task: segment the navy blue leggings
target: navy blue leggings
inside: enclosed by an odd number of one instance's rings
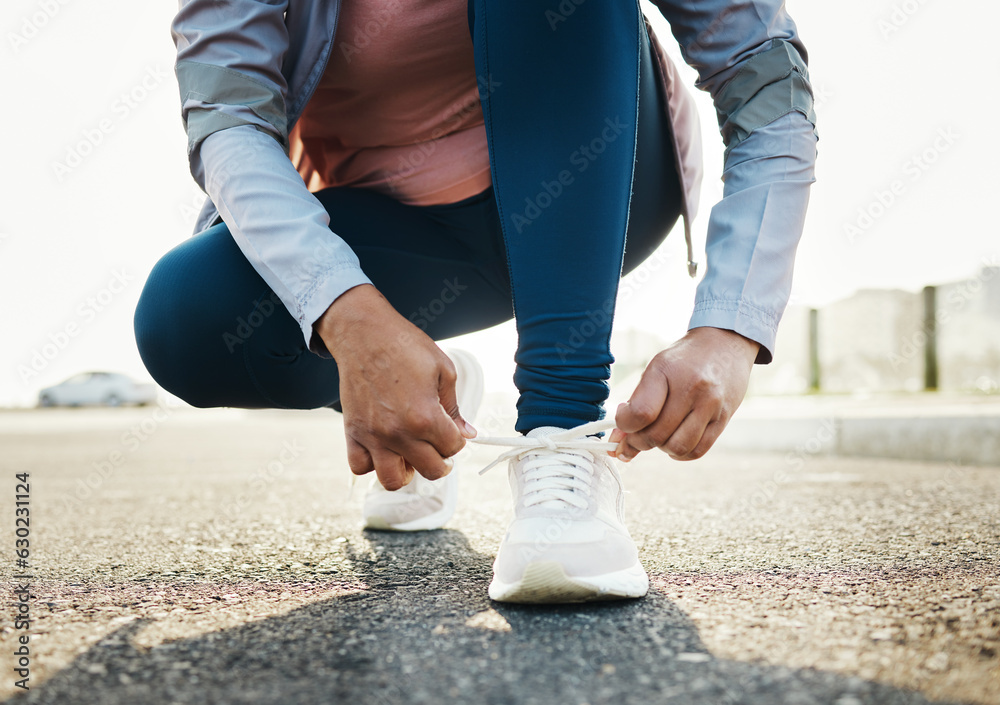
[[[495,186],[478,195],[455,204],[416,207],[364,189],[330,188],[316,194],[331,216],[331,229],[356,251],[363,270],[396,310],[438,340],[486,328],[516,316],[519,338],[514,379],[519,392],[517,431],[545,425],[569,427],[602,417],[612,359],[609,346],[615,297],[621,273],[635,267],[655,250],[680,216],[681,196],[662,95],[641,14],[631,3],[583,3],[561,22],[546,18],[547,1],[536,3],[537,21],[527,22],[523,5],[472,0],[469,14]],[[197,407],[302,408],[337,407],[340,387],[336,363],[309,351],[293,318],[240,252],[223,223],[179,244],[157,263],[146,282],[135,315],[136,340],[145,366],[161,386]]]

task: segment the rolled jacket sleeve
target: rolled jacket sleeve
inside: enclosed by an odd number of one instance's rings
[[[726,163],[724,197],[712,210],[708,227],[706,274],[697,289],[695,304],[689,328],[708,326],[732,330],[760,344],[757,363],[768,363],[772,358],[778,325],[791,291],[794,256],[803,230],[810,186],[813,181],[816,143],[812,125],[799,113],[791,113],[757,130],[733,149]]]
[[[781,0],[736,1],[718,0],[659,0],[654,2],[667,20],[686,60],[699,74],[697,86],[712,95],[725,148],[723,199],[713,208],[708,225],[706,274],[698,287],[690,328],[710,326],[734,331],[762,345],[756,361],[763,364],[772,360],[778,324],[790,297],[795,252],[803,230],[816,156],[815,116],[805,48]]]
[[[241,251],[299,324],[306,345],[319,354],[328,354],[313,336],[313,324],[340,294],[360,284],[370,283],[352,249],[329,228],[329,215],[314,195],[310,193],[286,154],[289,118],[286,109],[287,83],[280,69],[290,43],[284,22],[287,0],[234,0],[222,11],[215,0],[183,0],[171,30],[177,47],[177,74],[192,175],[208,195]]]
[[[239,126],[213,133],[202,142],[200,149],[206,188],[240,249],[257,272],[275,292],[298,323],[307,346],[325,356],[327,351],[313,339],[313,324],[337,297],[349,289],[370,282],[353,250],[329,229],[329,215],[317,199],[305,187],[300,176],[284,153],[279,143],[269,136],[249,126]]]

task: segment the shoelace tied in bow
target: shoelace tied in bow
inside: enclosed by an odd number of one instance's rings
[[[480,476],[503,461],[513,459],[526,459],[523,467],[525,488],[524,500],[525,506],[543,505],[556,506],[568,504],[581,509],[586,508],[594,470],[593,453],[615,450],[617,445],[591,436],[615,427],[614,419],[606,419],[585,424],[548,435],[535,437],[521,436],[507,438],[491,437],[477,437],[469,441],[482,445],[511,447],[482,470]]]

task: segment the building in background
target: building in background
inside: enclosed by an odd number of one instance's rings
[[[1000,380],[1000,267],[990,264],[971,279],[930,287],[918,293],[898,290],[864,290],[813,312],[804,307],[788,307],[778,335],[775,361],[769,366],[756,368],[751,380],[751,395],[797,394],[818,391],[829,393],[913,392],[931,388],[949,392],[997,393]]]

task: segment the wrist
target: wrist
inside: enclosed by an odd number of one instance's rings
[[[323,341],[332,356],[336,359],[338,351],[349,338],[352,332],[357,332],[359,326],[372,321],[384,314],[386,309],[395,313],[390,304],[372,284],[361,284],[345,291],[334,301],[313,325],[313,330]]]
[[[720,346],[741,357],[745,358],[752,365],[755,361],[761,348],[760,344],[732,330],[705,326],[689,330],[687,334],[691,339],[703,340],[715,346]]]

